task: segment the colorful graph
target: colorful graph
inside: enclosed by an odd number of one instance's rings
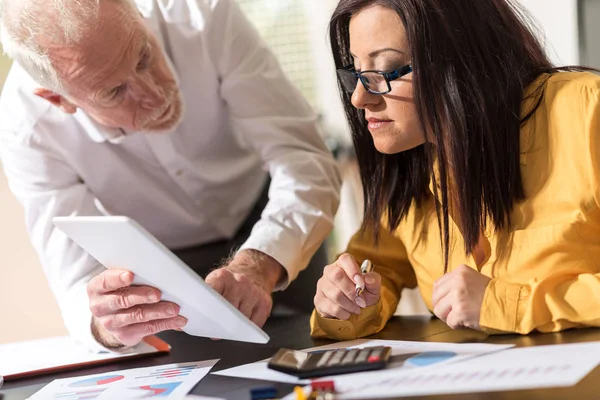
[[[56,393],[53,398],[56,400],[89,400],[98,398],[106,389],[104,388],[98,388],[98,389],[79,391],[60,393]]]
[[[70,387],[80,387],[99,386],[108,384],[124,379],[124,375],[105,375],[103,376],[99,376],[77,381],[73,382],[68,385]]]
[[[181,366],[174,368],[168,368],[158,369],[154,372],[150,373],[151,374],[144,376],[134,378],[136,379],[145,379],[150,378],[159,379],[163,379],[179,377],[188,376],[194,370],[198,368],[198,366],[194,365],[188,366]]]
[[[141,397],[145,398],[160,397],[165,397],[170,395],[182,382],[169,382],[171,383],[154,384],[152,385],[140,386],[139,389],[150,392]]]
[[[430,351],[426,352],[423,352],[406,359],[406,363],[410,364],[417,367],[423,367],[439,363],[450,359],[457,356],[457,353],[448,351]]]

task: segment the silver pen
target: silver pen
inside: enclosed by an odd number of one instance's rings
[[[373,263],[369,260],[364,260],[361,266],[361,271],[362,275],[368,274],[369,273],[373,271],[374,267]],[[356,295],[357,297],[361,295],[365,288],[364,283],[363,281],[363,285],[356,284],[355,291],[356,291]]]

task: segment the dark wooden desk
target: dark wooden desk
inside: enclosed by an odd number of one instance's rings
[[[190,336],[177,332],[170,332],[159,335],[173,346],[172,352],[168,355],[116,363],[111,365],[7,383],[0,391],[6,397],[2,400],[19,400],[27,398],[54,379],[107,372],[116,370],[180,362],[196,361],[221,358],[214,371],[271,357],[279,347],[286,347],[298,349],[330,343],[326,341],[314,341],[308,335],[308,316],[298,317],[278,318],[270,320],[264,328],[272,338],[268,345],[255,345],[223,341],[214,341]],[[528,336],[498,336],[488,337],[481,333],[470,331],[452,331],[441,321],[424,317],[405,317],[392,319],[385,330],[373,338],[403,340],[415,340],[435,342],[469,342],[514,343],[518,346],[526,346],[593,341],[600,341],[600,329],[573,330],[557,334],[536,334]],[[575,387],[511,392],[487,393],[450,396],[441,396],[419,397],[419,399],[461,400],[490,399],[600,399],[600,368],[597,368]],[[253,387],[273,385],[279,388],[280,393],[287,393],[294,389],[292,385],[218,376],[209,374],[192,390],[194,394],[244,400],[250,399],[249,392]]]

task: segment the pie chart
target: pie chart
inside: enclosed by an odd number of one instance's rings
[[[80,387],[99,386],[108,384],[124,379],[124,375],[106,375],[102,376],[99,376],[77,381],[70,383],[68,387]]]
[[[407,363],[417,367],[423,367],[449,360],[458,355],[454,352],[446,351],[428,351],[426,352],[419,353],[407,359],[406,362]]]

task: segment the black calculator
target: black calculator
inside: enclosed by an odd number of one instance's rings
[[[268,363],[268,368],[295,376],[302,379],[380,369],[385,367],[391,356],[391,347],[383,346],[372,347],[330,350],[314,352],[308,352],[285,349],[280,349]]]

